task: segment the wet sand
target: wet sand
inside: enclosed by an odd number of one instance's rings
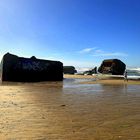
[[[66,79],[62,82],[53,82],[31,83],[5,83],[0,86],[0,139],[3,140],[140,140],[140,112],[139,110],[140,106],[140,86],[135,84],[112,84],[96,83],[92,84],[89,82],[94,82],[93,79],[72,79],[74,78]]]
[[[87,81],[88,80],[81,81],[81,84],[100,84],[113,85],[117,85],[115,84],[120,85],[125,85],[123,84],[132,85],[140,85],[140,79],[128,79],[128,81],[124,81],[124,80],[123,76],[119,76],[107,75],[70,75],[66,74],[65,76],[64,74],[64,78],[69,79],[90,79]]]

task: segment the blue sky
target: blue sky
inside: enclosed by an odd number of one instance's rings
[[[0,57],[1,59],[4,53],[9,52],[22,56],[29,57],[33,55],[39,58],[58,60],[62,61],[66,65],[73,65],[77,67],[94,67],[95,65],[99,66],[103,59],[118,58],[125,62],[127,66],[136,67],[140,67],[140,22],[140,0],[1,0],[0,3]]]

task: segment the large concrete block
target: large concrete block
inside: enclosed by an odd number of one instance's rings
[[[117,59],[106,59],[108,60],[104,60],[98,70],[100,73],[106,74],[119,75],[123,75],[126,68],[126,66],[121,60]]]
[[[2,81],[11,81],[28,82],[46,81],[62,81],[63,79],[63,63],[62,63],[58,61],[52,61],[48,60],[36,59],[34,56],[30,58],[27,58],[19,57],[15,55],[8,53],[4,55],[2,60],[1,63],[2,68],[1,69]]]

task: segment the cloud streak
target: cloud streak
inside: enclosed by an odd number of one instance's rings
[[[79,53],[84,54],[85,53],[89,53],[96,49],[96,47],[92,47],[94,48],[87,48],[83,49],[80,51],[79,52]]]
[[[93,47],[95,48],[86,48],[78,52],[81,54],[89,54],[95,57],[97,56],[100,57],[98,56],[103,57],[111,56],[118,57],[124,57],[129,56],[125,53],[121,52],[110,52],[104,51],[100,49]]]
[[[97,52],[99,53],[95,53],[91,56],[114,56],[119,57],[119,56],[123,57],[128,56],[127,54],[119,52]]]

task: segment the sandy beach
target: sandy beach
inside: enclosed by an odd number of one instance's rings
[[[65,75],[64,78],[65,78],[63,82],[51,82],[29,83],[14,83],[10,82],[4,83],[0,85],[0,139],[3,140],[140,140],[140,115],[139,111],[140,105],[140,88],[139,81],[134,81],[132,80],[127,83],[124,83],[123,79],[113,80],[110,79],[96,80],[92,77],[88,76],[84,76],[83,78],[73,75]]]

